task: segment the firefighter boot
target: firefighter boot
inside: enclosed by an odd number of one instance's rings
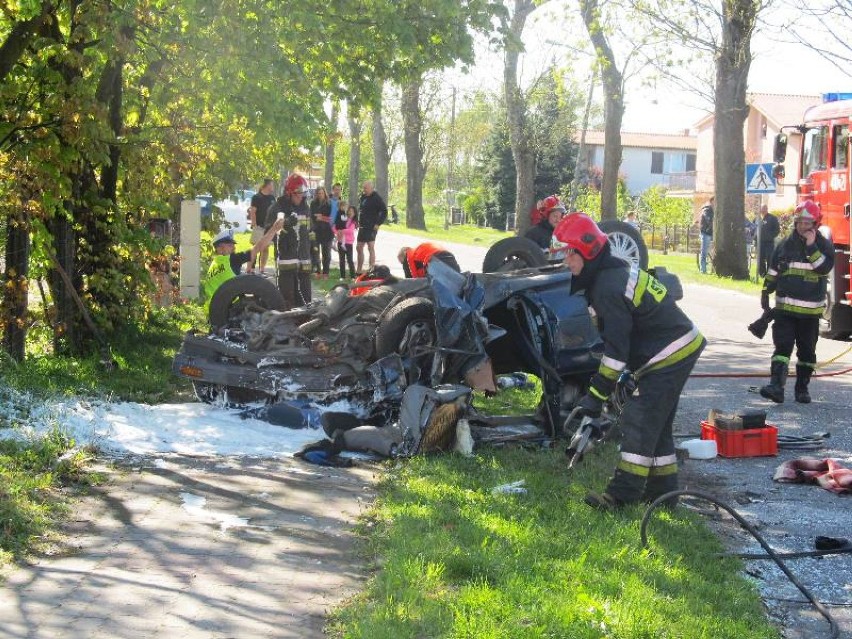
[[[811,397],[808,390],[808,385],[813,371],[810,367],[806,366],[797,365],[796,370],[795,397],[795,402],[807,404],[811,402]]]
[[[666,493],[678,490],[678,475],[675,473],[664,475],[649,475],[642,498],[642,501],[649,503]],[[662,508],[672,509],[677,505],[679,496],[673,496],[666,499],[661,505]]]
[[[770,383],[760,388],[760,395],[776,403],[784,403],[784,388],[786,381],[788,372],[787,370],[788,366],[787,362],[779,361],[772,361],[771,366],[771,376]]]

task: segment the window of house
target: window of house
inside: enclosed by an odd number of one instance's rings
[[[652,152],[651,163],[651,174],[663,174],[664,154],[661,152]]]
[[[696,171],[696,154],[687,154],[686,159],[686,172],[692,172]]]
[[[832,168],[841,169],[848,167],[848,160],[849,138],[848,125],[835,125],[832,132],[833,144],[833,155]]]

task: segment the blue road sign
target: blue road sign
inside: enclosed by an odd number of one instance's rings
[[[773,164],[769,163],[760,163],[756,164],[746,164],[745,181],[745,189],[747,194],[768,194],[775,193],[777,187],[775,179],[772,172]]]

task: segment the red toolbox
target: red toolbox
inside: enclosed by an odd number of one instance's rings
[[[701,427],[701,440],[716,440],[718,453],[721,457],[735,458],[765,456],[776,456],[778,451],[777,440],[777,427],[767,424],[764,428],[737,430],[727,430],[718,428],[703,420]]]

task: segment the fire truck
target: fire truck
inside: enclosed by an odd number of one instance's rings
[[[798,202],[812,200],[819,205],[822,215],[820,232],[833,241],[835,249],[835,263],[833,272],[828,275],[827,303],[821,322],[821,334],[832,339],[848,339],[852,333],[852,294],[850,286],[850,190],[852,183],[850,172],[850,125],[852,121],[852,93],[830,93],[823,96],[824,102],[806,110],[801,124],[783,127],[774,142],[774,174],[778,183],[782,183],[785,176],[784,164],[787,148],[787,131],[796,131],[804,137],[795,185]]]

